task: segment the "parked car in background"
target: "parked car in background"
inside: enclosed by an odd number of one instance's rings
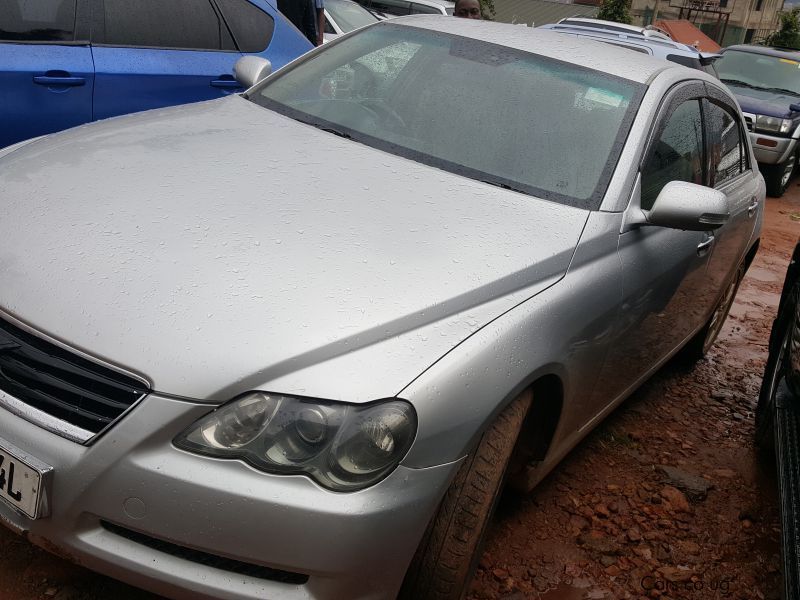
[[[380,20],[376,15],[355,2],[351,0],[325,0],[325,23],[324,40],[327,42],[343,34],[364,26],[372,24]]]
[[[788,600],[800,597],[800,318],[800,241],[796,246],[787,271],[776,318],[773,324],[769,342],[769,353],[763,377],[756,413],[756,442],[766,460],[775,460],[780,499],[782,527],[782,548],[784,592],[782,597]]]
[[[412,14],[435,14],[448,15],[452,16],[454,12],[455,3],[447,0],[355,0],[360,4],[373,11],[378,12],[389,17],[409,15]]]
[[[701,52],[694,47],[674,41],[662,30],[651,27],[640,27],[596,19],[572,17],[563,19],[557,23],[541,25],[540,29],[546,29],[565,34],[602,41],[689,67],[704,71],[716,77],[717,75],[713,65],[714,61],[719,58],[719,54]]]
[[[233,65],[244,54],[255,54],[269,59],[276,70],[313,47],[268,1],[264,0],[63,0],[1,0],[0,13],[0,147],[26,139],[116,115],[213,98],[243,90],[232,76]]]
[[[721,50],[722,56],[717,65],[720,77],[733,91],[743,111],[756,157],[764,175],[769,195],[779,197],[785,192],[798,163],[800,128],[800,51],[750,45],[735,45]]]
[[[595,426],[677,351],[696,361],[712,346],[759,242],[764,193],[738,106],[727,88],[709,75],[607,44],[507,24],[434,16],[391,19],[360,29],[299,59],[238,96],[108,120],[8,147],[0,158],[0,442],[5,478],[0,486],[0,522],[91,568],[168,596],[297,599],[462,598],[504,480],[530,490]],[[256,83],[265,61],[248,55],[235,69],[246,85]]]

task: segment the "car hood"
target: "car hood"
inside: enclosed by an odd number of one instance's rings
[[[736,98],[740,105],[743,112],[763,115],[781,118],[791,118],[793,114],[789,107],[791,104],[800,102],[800,94],[796,95],[787,94],[766,90],[760,90],[747,88],[734,85],[729,85],[731,91],[735,94]]]
[[[505,190],[410,161],[301,124],[235,96],[227,99],[119,117],[37,140],[0,159],[0,274],[0,311],[83,352],[144,376],[161,392],[215,403],[252,388],[359,402],[393,395],[436,360],[491,319],[556,281],[565,272],[589,213]]]

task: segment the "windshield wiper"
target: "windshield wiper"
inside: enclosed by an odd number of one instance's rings
[[[759,90],[767,90],[768,88],[761,87],[738,80],[734,79],[728,79],[722,78],[720,79],[723,83]]]
[[[309,124],[320,130],[333,134],[346,139],[352,139],[351,135],[342,131],[320,124],[315,123],[307,121],[300,121]]]
[[[783,88],[771,87],[769,88],[764,88],[764,89],[788,95],[797,96],[795,97],[800,96],[800,92]]]
[[[489,180],[481,180],[482,182],[496,187],[529,195],[529,192],[502,182],[495,181]]]

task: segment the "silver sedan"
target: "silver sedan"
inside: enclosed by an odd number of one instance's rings
[[[523,27],[424,15],[380,22],[319,48],[263,80],[241,96],[111,119],[5,149],[0,165],[0,521],[37,543],[135,585],[177,598],[459,598],[467,584],[491,511],[504,482],[530,489],[608,413],[678,351],[697,361],[712,345],[759,241],[764,191],[739,108],[725,87],[704,73],[603,44]],[[245,58],[238,75],[253,84],[268,66]]]

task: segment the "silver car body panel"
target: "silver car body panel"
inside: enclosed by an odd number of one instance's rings
[[[4,275],[0,306],[19,320],[102,359],[143,375],[158,392],[222,403],[239,393],[255,388],[358,402],[395,394],[427,366],[493,317],[554,282],[566,269],[588,213],[483,184],[333,136],[237,98],[133,115],[69,131],[20,149],[0,165],[5,203],[0,229],[0,268]],[[380,377],[369,383],[358,377],[364,366],[356,351],[386,342]],[[218,169],[220,155],[237,164],[235,171],[222,177]],[[115,175],[87,180],[82,169]],[[75,289],[69,297],[51,294],[53,288]],[[190,189],[175,190],[175,181],[193,182]],[[29,277],[48,264],[49,277]],[[493,204],[493,219],[485,219],[487,202]],[[290,165],[282,161],[284,156],[304,157]],[[476,238],[495,241],[489,247],[476,243]],[[347,161],[345,169],[331,155]]]
[[[595,425],[702,327],[720,290],[707,280],[716,249],[697,254],[708,234],[632,225],[641,212],[637,171],[665,93],[685,80],[709,82],[703,74],[599,43],[517,27],[459,19],[411,17],[392,21],[473,36],[605,70],[649,85],[599,211],[583,211],[474,181],[330,135],[235,98],[123,117],[72,130],[20,147],[0,160],[0,274],[0,309],[43,336],[150,381],[155,390],[90,446],[81,446],[0,408],[0,439],[53,468],[49,518],[30,520],[0,502],[0,520],[42,545],[110,575],[174,598],[290,599],[393,598],[428,521],[471,444],[510,400],[541,376],[557,379],[562,389],[563,410],[550,445],[534,476],[539,480]],[[418,418],[417,437],[402,464],[381,482],[355,493],[327,492],[304,476],[267,475],[240,462],[194,455],[174,448],[172,439],[221,401],[257,387],[272,392],[363,402],[399,395],[413,404]],[[116,534],[104,522],[194,551],[309,576],[306,584],[287,584],[204,565]],[[722,257],[736,262],[757,242],[763,207],[763,180],[752,170],[740,187],[760,201],[741,225],[713,233],[733,242]]]

